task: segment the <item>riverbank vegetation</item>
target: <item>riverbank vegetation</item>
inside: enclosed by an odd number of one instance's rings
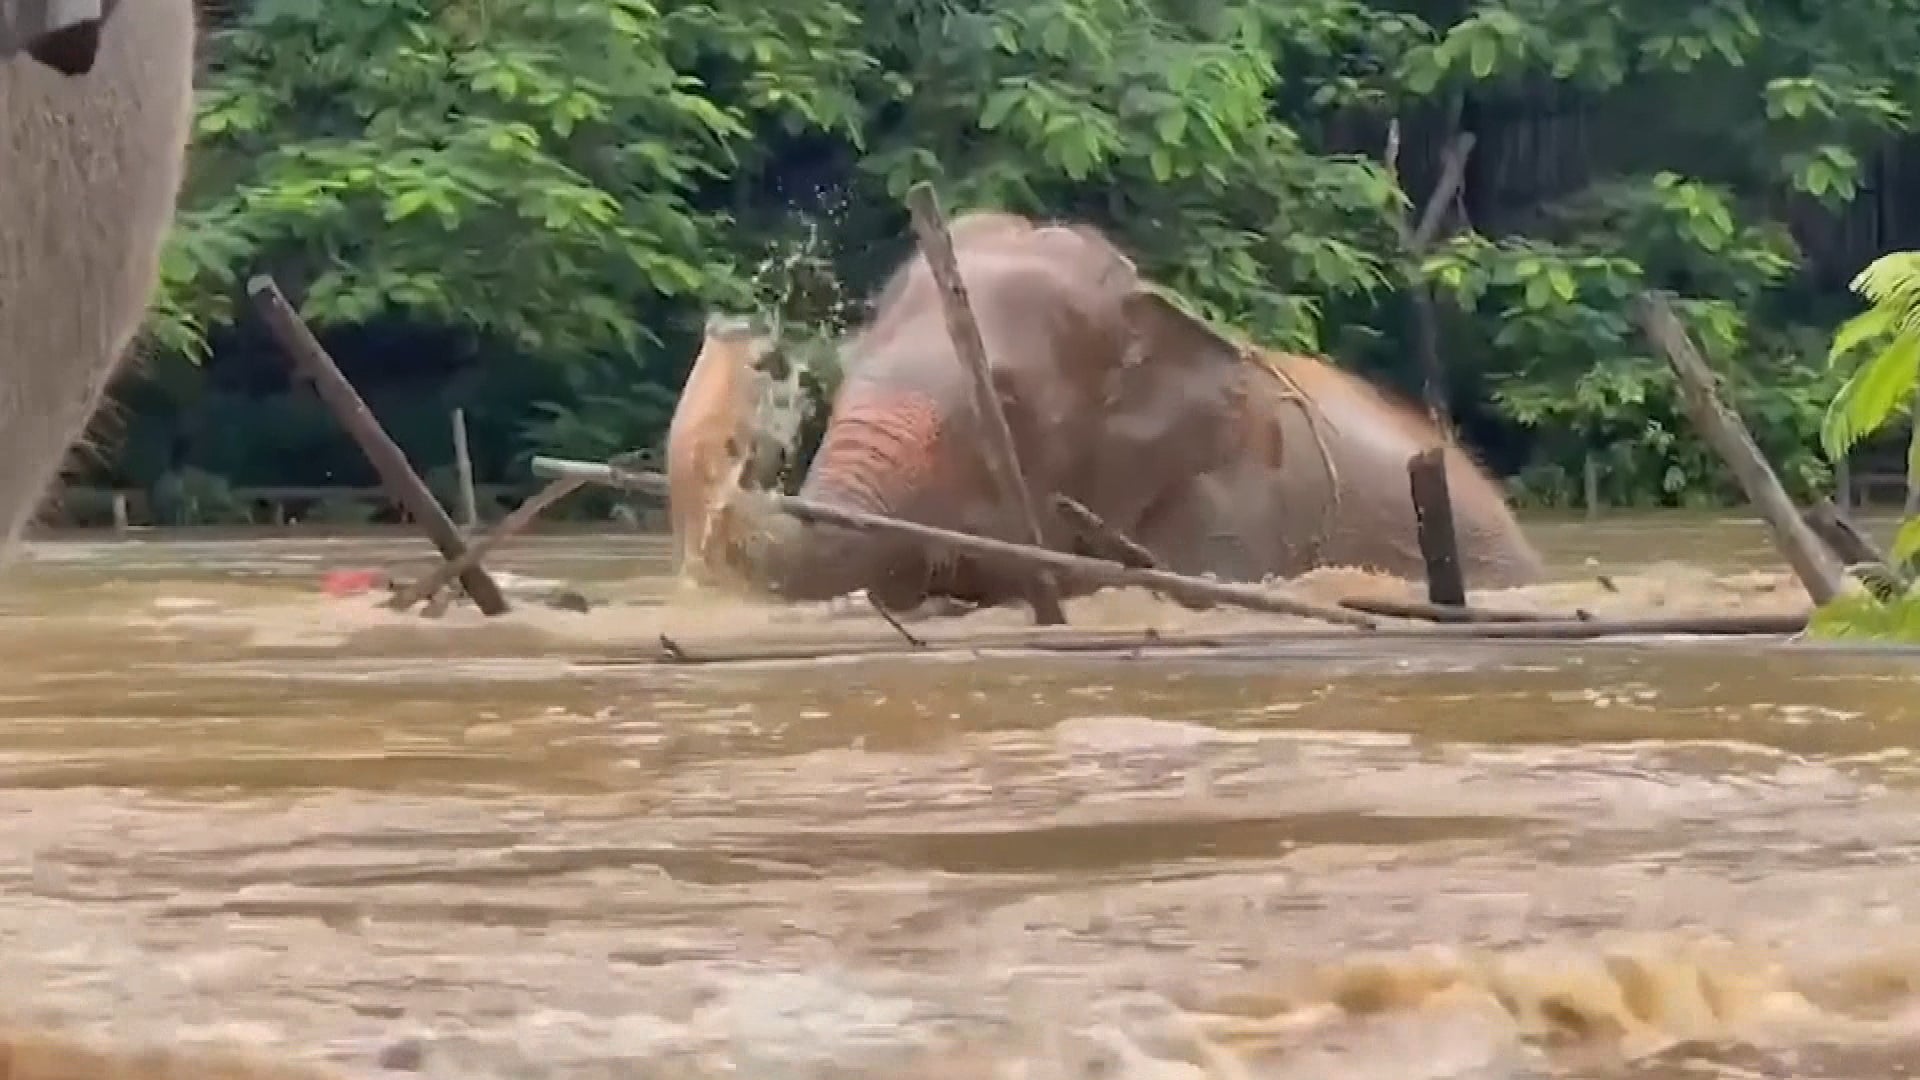
[[[592,459],[659,442],[707,309],[774,309],[810,325],[841,322],[911,244],[899,196],[917,179],[937,182],[951,211],[986,205],[1098,222],[1207,313],[1274,345],[1325,352],[1416,397],[1441,397],[1466,438],[1532,506],[1576,503],[1591,458],[1603,500],[1614,505],[1701,505],[1731,498],[1735,488],[1683,419],[1670,372],[1632,326],[1627,300],[1643,288],[1668,288],[1761,444],[1796,496],[1828,485],[1821,421],[1846,372],[1826,362],[1833,327],[1855,309],[1845,286],[1873,256],[1920,242],[1915,144],[1920,19],[1905,0],[1815,5],[1772,0],[1452,2],[1169,0],[800,0],[772,5],[735,0],[244,0],[211,15],[193,172],[139,373],[124,380],[77,483],[160,492],[193,488],[201,514],[241,513],[224,487],[372,483],[357,453],[308,393],[289,391],[284,363],[241,303],[240,283],[262,271],[282,281],[400,443],[432,475],[448,471],[447,411],[466,409],[480,481],[519,481],[533,452]],[[1450,154],[1465,156],[1458,196],[1426,213]]]
[[[1920,392],[1920,252],[1895,252],[1875,260],[1853,281],[1853,289],[1869,302],[1867,309],[1844,322],[1836,333],[1828,356],[1833,367],[1847,371],[1846,379],[1827,411],[1820,434],[1828,458],[1838,460],[1856,445],[1911,413]],[[1920,594],[1915,591],[1916,570],[1920,570],[1920,509],[1911,493],[1920,490],[1920,425],[1909,425],[1906,456],[1909,496],[1904,516],[1881,565],[1865,575],[1870,588],[1846,593],[1823,606],[1811,624],[1814,631],[1825,636],[1920,642]]]

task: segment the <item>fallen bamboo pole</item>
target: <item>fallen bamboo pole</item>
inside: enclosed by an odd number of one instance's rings
[[[1179,599],[1228,604],[1258,611],[1294,615],[1332,623],[1370,629],[1378,625],[1371,617],[1347,610],[1293,598],[1267,588],[1217,582],[1154,569],[1126,567],[1118,563],[985,538],[853,510],[829,506],[797,497],[768,493],[775,506],[802,521],[868,532],[888,533],[987,559],[1073,577],[1092,585],[1143,587]]]
[[[667,479],[663,474],[648,470],[631,469],[604,463],[586,462],[535,455],[530,466],[533,475],[546,479],[569,477],[578,478],[584,483],[591,483],[626,491],[665,498],[668,493]]]
[[[1799,517],[1796,508],[1740,418],[1718,395],[1715,376],[1693,343],[1666,294],[1650,291],[1641,295],[1639,317],[1646,335],[1665,353],[1677,377],[1685,406],[1695,426],[1717,451],[1772,534],[1774,542],[1816,604],[1824,605],[1842,593],[1842,570]]]
[[[413,516],[445,559],[458,560],[467,549],[457,527],[358,394],[270,276],[260,274],[249,281],[248,293],[268,328],[300,374],[305,376],[375,469],[388,492]],[[510,610],[504,596],[482,566],[471,565],[459,576],[464,587],[484,614],[499,615]]]
[[[546,487],[527,499],[483,537],[474,542],[463,554],[442,564],[420,580],[395,593],[387,605],[394,610],[404,611],[424,599],[429,598],[473,567],[477,567],[488,554],[523,530],[551,505],[585,485],[585,479],[569,476],[551,480]]]
[[[1154,631],[1073,632],[1051,629],[989,635],[971,639],[916,638],[917,644],[876,636],[868,640],[802,641],[727,644],[695,642],[666,637],[656,650],[606,661],[618,665],[692,665],[912,657],[918,658],[1021,651],[1055,654],[1115,654],[1187,650],[1217,650],[1296,646],[1354,645],[1382,640],[1423,641],[1495,641],[1542,644],[1667,635],[1706,637],[1786,637],[1804,630],[1807,613],[1788,615],[1708,615],[1616,620],[1586,619],[1488,624],[1398,625],[1363,634],[1304,628],[1165,635]]]
[[[1480,608],[1461,605],[1454,606],[1367,597],[1355,597],[1340,600],[1341,606],[1374,615],[1439,623],[1546,623],[1567,621],[1571,619],[1586,621],[1593,619],[1590,613],[1578,610],[1570,615]]]
[[[961,361],[970,373],[976,414],[987,432],[981,451],[1002,498],[1010,500],[1020,515],[1030,543],[1038,549],[1046,546],[1039,507],[1021,469],[1012,432],[993,383],[985,346],[952,245],[951,237],[932,187],[923,182],[908,191],[906,201],[919,247],[940,290],[948,333]],[[1038,567],[1029,598],[1037,624],[1058,626],[1066,622],[1057,584],[1046,570]]]

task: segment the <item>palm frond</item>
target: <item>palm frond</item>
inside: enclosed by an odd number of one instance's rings
[[[1876,431],[1910,403],[1916,382],[1920,377],[1920,333],[1898,335],[1886,349],[1853,372],[1829,406],[1822,424],[1821,441],[1829,460],[1837,462],[1862,440]]]
[[[1881,256],[1867,265],[1850,283],[1852,290],[1867,300],[1886,322],[1884,330],[1895,333],[1920,333],[1920,251],[1900,251]]]

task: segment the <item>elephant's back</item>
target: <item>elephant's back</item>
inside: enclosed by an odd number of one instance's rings
[[[1136,264],[1101,229],[1085,224],[1041,221],[1002,211],[979,211],[957,217],[949,227],[954,255],[978,317],[984,324],[995,306],[1014,313],[1015,322],[1049,322],[1042,314],[1054,308],[1065,319],[1117,327],[1120,317],[1119,302],[1138,279]],[[851,337],[849,363],[856,366],[860,356],[888,348],[903,335],[918,333],[931,322],[937,322],[944,336],[943,299],[924,255],[916,249],[895,269],[877,295],[865,326]]]
[[[1386,568],[1401,573],[1419,571],[1414,515],[1405,467],[1408,458],[1421,451],[1444,444],[1449,486],[1465,557],[1476,582],[1491,586],[1535,580],[1543,573],[1541,562],[1512,512],[1502,485],[1461,446],[1447,441],[1425,412],[1365,379],[1312,357],[1269,353],[1268,360],[1314,401],[1338,470],[1341,499],[1336,530],[1351,549],[1367,553],[1363,561],[1390,563]]]
[[[1368,380],[1315,357],[1285,353],[1268,353],[1266,358],[1317,403],[1332,425],[1352,427],[1354,436],[1365,434],[1385,452],[1413,452],[1441,441],[1428,418],[1415,407]]]

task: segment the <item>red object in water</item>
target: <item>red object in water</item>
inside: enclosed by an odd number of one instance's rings
[[[383,587],[388,583],[384,571],[373,569],[329,571],[323,578],[321,588],[328,595],[339,597],[359,595]]]

